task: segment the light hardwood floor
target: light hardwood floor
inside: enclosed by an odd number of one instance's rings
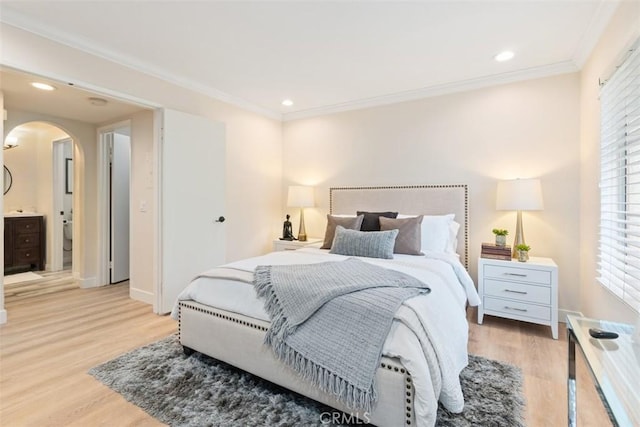
[[[0,426],[156,426],[160,423],[87,374],[88,369],[134,348],[152,342],[176,331],[176,324],[170,317],[153,315],[150,306],[129,299],[127,283],[94,289],[76,289],[25,298],[7,298],[9,322],[0,327]],[[562,326],[559,340],[552,340],[549,328],[485,316],[485,324],[476,325],[475,310],[470,310],[470,353],[511,363],[521,367],[524,374],[524,393],[527,401],[526,418],[528,426],[566,426],[566,391],[567,353],[566,330]],[[603,426],[610,425],[584,365],[578,362],[579,426]]]

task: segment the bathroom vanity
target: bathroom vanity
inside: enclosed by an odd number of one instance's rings
[[[31,270],[40,271],[45,270],[45,223],[44,216],[40,214],[6,214],[4,217],[5,224],[4,235],[4,262],[5,274],[14,272]]]

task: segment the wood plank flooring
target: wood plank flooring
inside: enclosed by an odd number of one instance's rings
[[[79,287],[73,278],[71,270],[65,270],[56,272],[42,271],[34,272],[43,277],[40,279],[32,280],[25,282],[20,282],[4,285],[5,297],[6,301],[16,301],[25,298],[30,298],[37,295],[41,295],[75,289]]]
[[[7,298],[9,322],[0,327],[0,424],[4,427],[39,426],[156,426],[160,423],[87,374],[88,369],[134,348],[154,341],[176,331],[176,324],[170,317],[153,315],[150,306],[128,299],[128,283],[93,289],[75,289],[23,298]],[[474,309],[469,311],[470,335],[469,348],[471,353],[519,365],[524,371],[524,393],[527,401],[526,418],[528,426],[561,426],[567,424],[566,395],[567,347],[565,327],[561,327],[559,340],[552,340],[550,328],[486,316],[484,325],[476,325]],[[579,426],[605,426],[610,425],[585,366],[579,358],[578,375]]]

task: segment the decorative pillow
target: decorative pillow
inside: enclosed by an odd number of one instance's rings
[[[452,242],[452,230],[451,223],[454,222],[455,214],[449,214],[445,215],[424,215],[421,230],[421,252],[430,251],[443,253],[455,253],[455,250],[451,251],[456,242]],[[397,218],[408,218],[415,217],[418,215],[406,215],[400,214]]]
[[[421,251],[421,228],[423,219],[423,215],[411,218],[393,219],[384,217],[379,217],[381,231],[396,229],[398,229],[399,232],[395,242],[394,253],[413,255],[424,255]]]
[[[449,242],[445,251],[452,254],[457,254],[458,238],[457,239],[458,234],[461,224],[455,221],[451,221],[449,227],[450,235]]]
[[[347,229],[337,225],[333,244],[329,253],[351,256],[391,259],[393,258],[393,250],[398,233],[397,229],[388,231],[370,232],[365,232]]]
[[[339,216],[327,215],[327,225],[323,244],[320,249],[330,249],[334,238],[335,232],[337,226],[341,226],[347,229],[358,230],[360,229],[364,216],[363,215],[355,216]]]
[[[373,212],[357,211],[357,215],[364,215],[364,219],[362,225],[360,229],[362,231],[380,231],[379,217],[396,218],[399,212]]]

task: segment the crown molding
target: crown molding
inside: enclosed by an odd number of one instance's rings
[[[226,93],[217,89],[204,85],[192,80],[174,74],[133,57],[97,45],[88,39],[62,31],[49,25],[36,21],[4,5],[0,18],[0,22],[43,37],[58,43],[148,75],[155,77],[175,85],[210,97],[215,99],[275,120],[282,120],[282,115],[279,111],[275,111],[259,106],[241,98]]]
[[[577,72],[579,69],[572,60],[559,63],[523,70],[499,74],[461,81],[432,86],[415,90],[408,91],[353,101],[321,107],[287,113],[283,114],[283,122],[354,110],[363,109],[416,100],[472,90],[515,82]]]
[[[580,70],[583,67],[597,43],[600,39],[603,33],[620,3],[620,0],[601,0],[593,14],[572,56],[573,61]]]

